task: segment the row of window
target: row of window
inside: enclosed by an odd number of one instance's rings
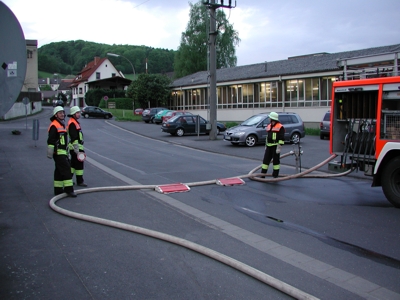
[[[314,78],[296,79],[248,84],[242,84],[217,87],[217,103],[218,109],[253,108],[276,107],[326,107],[331,105],[330,101],[332,89],[332,84],[336,77],[316,77]],[[172,92],[172,102],[170,106],[174,109],[188,110],[203,109],[208,109],[208,88],[201,89],[177,90]]]

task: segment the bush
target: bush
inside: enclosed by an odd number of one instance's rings
[[[230,128],[238,125],[238,123],[236,122],[226,122],[225,125],[227,128]]]
[[[101,101],[104,101],[104,96],[108,96],[109,100],[107,101],[111,101],[110,99],[120,98],[124,98],[126,97],[125,92],[124,90],[120,90],[100,89],[91,89],[86,93],[85,97],[85,101],[88,106],[97,106],[101,107],[100,104]]]
[[[113,102],[115,103],[115,108],[118,109],[124,109],[133,111],[133,100],[130,98],[109,98],[106,102],[103,97],[99,103],[99,107],[108,109],[108,103]]]
[[[309,135],[319,136],[320,132],[320,129],[314,128],[307,128],[305,129],[306,133],[306,136]]]

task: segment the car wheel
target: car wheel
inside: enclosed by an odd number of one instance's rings
[[[219,135],[220,134],[220,130],[217,126],[217,128],[216,132],[217,130],[216,134]]]
[[[105,115],[104,119],[105,117],[105,119],[109,119],[109,115]]]
[[[147,121],[146,119],[145,123],[149,123],[148,119]]]
[[[180,137],[184,135],[184,129],[183,128],[179,128],[178,130],[177,128],[176,135],[178,135]]]
[[[88,114],[84,114],[84,118],[89,118],[89,115]]]
[[[320,139],[323,140],[324,138],[324,136],[321,132],[320,134]]]
[[[154,118],[151,118],[150,122],[151,120],[151,123],[154,123]]]
[[[292,142],[296,144],[300,142],[300,137],[299,133],[293,133],[290,139]]]
[[[245,142],[246,146],[251,147],[255,146],[257,142],[257,137],[254,135],[250,135],[246,138]]]
[[[382,182],[382,189],[385,195],[389,202],[393,204],[396,208],[400,208],[400,157],[395,157],[389,162],[387,164],[382,173],[381,184]]]

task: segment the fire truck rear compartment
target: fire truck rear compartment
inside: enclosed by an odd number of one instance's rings
[[[336,93],[333,117],[332,136],[332,152],[341,157],[340,162],[332,162],[329,167],[332,170],[342,171],[351,168],[357,168],[362,171],[367,175],[372,175],[375,162],[376,119],[378,96],[378,91],[358,91],[355,87],[354,92]]]

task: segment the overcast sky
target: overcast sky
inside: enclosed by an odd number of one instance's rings
[[[239,33],[241,41],[236,50],[238,66],[284,59],[293,56],[322,52],[330,53],[396,44],[400,43],[400,0],[337,0],[333,1],[323,0],[237,0],[235,9],[224,9],[230,23]],[[21,24],[26,39],[38,40],[38,48],[51,42],[81,40],[107,44],[143,45],[152,47],[177,50],[180,42],[181,34],[186,28],[189,18],[189,2],[198,2],[183,0],[71,0],[65,1],[43,0],[2,0],[11,9]]]

